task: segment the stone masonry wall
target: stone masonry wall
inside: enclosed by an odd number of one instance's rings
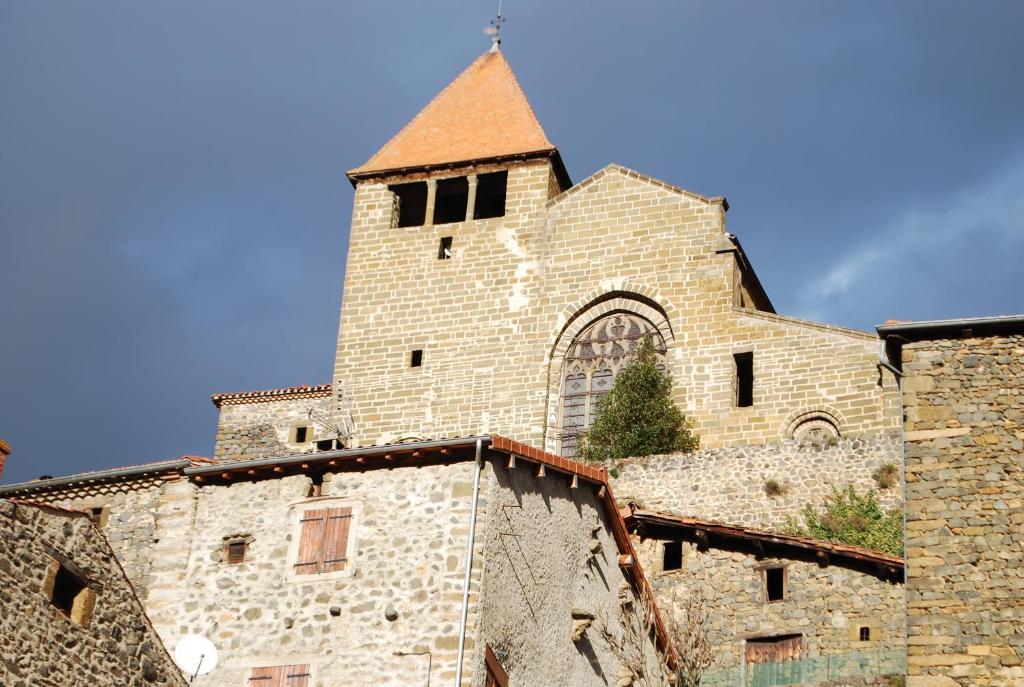
[[[641,605],[618,565],[619,552],[593,486],[581,483],[578,489],[570,489],[567,478],[553,473],[537,479],[527,465],[511,469],[497,467],[488,497],[488,521],[480,535],[486,538],[482,598],[482,643],[489,644],[502,661],[511,685],[549,685],[598,686],[622,684],[619,661],[599,634],[597,625],[604,621],[615,635],[622,638],[623,615],[620,611],[620,592],[632,600],[632,607],[638,611]],[[598,616],[580,642],[572,642],[573,608]],[[658,656],[645,630],[639,630],[647,675],[658,675]],[[484,686],[481,667],[473,687]]]
[[[219,460],[236,460],[278,457],[314,451],[314,445],[310,442],[315,438],[324,438],[329,434],[324,428],[314,423],[315,433],[308,442],[301,444],[292,443],[290,431],[292,426],[298,423],[308,424],[310,408],[326,416],[331,416],[332,400],[328,397],[314,397],[244,403],[223,404],[220,409],[214,455]]]
[[[812,561],[784,558],[760,558],[745,552],[710,548],[702,550],[690,543],[683,542],[683,567],[678,570],[652,573],[652,582],[658,602],[664,613],[685,617],[685,602],[689,594],[702,594],[711,601],[708,628],[709,636],[716,650],[714,668],[736,668],[743,660],[744,640],[749,638],[797,634],[803,635],[804,657],[836,656],[853,651],[868,653],[900,651],[905,646],[904,599],[903,585],[885,581],[873,575],[837,565],[822,566]],[[763,566],[785,565],[787,580],[786,598],[781,601],[768,603],[763,600]],[[648,540],[637,546],[646,570],[660,570],[661,542]],[[859,629],[869,626],[871,640],[860,641]]]
[[[9,687],[51,686],[56,687],[79,687],[86,684],[100,687],[185,686],[184,680],[164,650],[110,547],[88,518],[77,514],[58,514],[49,510],[2,500],[0,504],[0,587],[3,591],[4,608],[0,618],[0,684]],[[52,605],[43,588],[49,568],[59,559],[71,562],[96,594],[90,621],[84,626],[77,624]]]
[[[764,445],[705,450],[692,453],[629,459],[618,464],[618,475],[612,482],[619,500],[634,498],[646,509],[764,529],[777,529],[785,524],[787,516],[798,517],[805,504],[810,503],[820,506],[833,485],[839,488],[851,483],[861,493],[871,489],[879,490],[881,503],[886,509],[901,508],[902,494],[900,485],[881,490],[872,475],[883,464],[900,465],[899,435],[886,433],[837,440],[836,444],[789,441]],[[783,495],[769,496],[764,488],[766,480],[776,480],[787,490]]]
[[[154,551],[154,579],[148,603],[154,623],[169,645],[188,632],[208,635],[221,652],[218,669],[196,680],[195,685],[244,685],[253,667],[309,663],[314,674],[310,685],[405,685],[426,683],[428,656],[395,656],[395,652],[432,652],[431,684],[449,684],[453,678],[462,593],[473,464],[464,462],[447,465],[337,473],[325,479],[322,497],[309,498],[310,480],[304,476],[196,487],[184,482],[169,485],[167,510],[160,515],[160,545]],[[323,575],[295,575],[293,569],[301,508],[308,507],[353,507],[346,570]],[[228,565],[223,556],[223,544],[234,536],[250,541],[244,563]]]
[[[917,687],[1024,686],[1024,453],[1024,336],[916,342],[903,345],[907,500],[908,593],[910,685]]]
[[[497,432],[551,451],[558,451],[563,338],[611,307],[658,315],[664,322],[677,402],[692,420],[705,448],[764,443],[786,439],[800,419],[825,414],[844,437],[899,428],[898,396],[891,376],[879,375],[876,336],[737,307],[736,250],[726,235],[723,200],[704,198],[613,165],[549,201],[550,164],[536,161],[510,167],[505,217],[434,226],[392,228],[391,195],[385,183],[359,182],[355,195],[333,387],[352,399],[357,444],[384,444],[409,435],[430,438]],[[754,352],[754,406],[736,408],[734,352]],[[451,260],[437,260],[439,237],[453,236]],[[409,354],[414,349],[424,350],[422,367],[409,367]]]

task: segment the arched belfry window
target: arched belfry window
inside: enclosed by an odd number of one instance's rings
[[[564,457],[575,456],[579,437],[592,424],[599,399],[611,389],[616,376],[634,357],[643,338],[650,337],[662,361],[658,366],[664,370],[665,340],[656,326],[644,317],[628,312],[615,312],[604,316],[583,329],[571,343],[565,355],[563,367],[561,403],[561,452]]]

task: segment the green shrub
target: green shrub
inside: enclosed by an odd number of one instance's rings
[[[618,374],[610,391],[599,399],[594,422],[581,439],[578,455],[583,460],[604,462],[630,457],[675,452],[691,452],[699,446],[698,438],[692,434],[686,419],[671,399],[672,381],[670,375],[658,369],[658,360],[651,338],[645,338],[640,345],[635,359]]]
[[[899,481],[899,467],[894,463],[889,462],[884,464],[873,473],[873,477],[881,489],[887,489],[896,486]]]
[[[782,496],[788,492],[788,487],[784,484],[774,479],[769,479],[764,482],[764,491],[767,496],[772,497]]]
[[[824,499],[824,507],[820,512],[811,504],[805,505],[802,514],[803,526],[790,517],[786,527],[788,533],[811,537],[832,542],[853,545],[897,556],[903,556],[903,517],[899,510],[884,512],[880,505],[877,492],[872,490],[863,495],[858,494],[852,485],[840,490],[833,486],[829,495]]]

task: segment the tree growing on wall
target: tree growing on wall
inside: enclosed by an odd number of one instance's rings
[[[709,606],[715,606],[715,600],[711,600],[710,604],[705,594],[698,590],[694,590],[687,597],[682,609],[682,617],[675,615],[669,621],[668,630],[673,642],[677,657],[677,687],[699,687],[703,675],[712,664],[714,656],[714,649],[709,632]]]
[[[692,452],[699,446],[698,438],[691,432],[688,422],[671,398],[672,382],[670,374],[658,368],[658,361],[654,345],[650,338],[645,338],[638,348],[636,358],[617,375],[610,391],[599,399],[594,421],[588,431],[582,436],[579,457],[585,460],[605,462],[630,457],[675,452]]]
[[[803,525],[792,518],[788,521],[786,529],[790,533],[838,543],[853,545],[901,557],[904,549],[902,512],[894,510],[887,513],[881,508],[877,491],[872,490],[862,495],[857,493],[852,484],[841,490],[833,486],[830,494],[825,497],[823,508],[819,511],[813,504],[805,505],[802,513]]]

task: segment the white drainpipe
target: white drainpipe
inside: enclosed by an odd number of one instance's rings
[[[476,443],[475,465],[469,533],[466,556],[466,564],[460,625],[455,683],[455,687],[461,687],[464,659],[464,653],[470,589],[478,505],[479,485],[482,466],[482,439],[477,438]]]

